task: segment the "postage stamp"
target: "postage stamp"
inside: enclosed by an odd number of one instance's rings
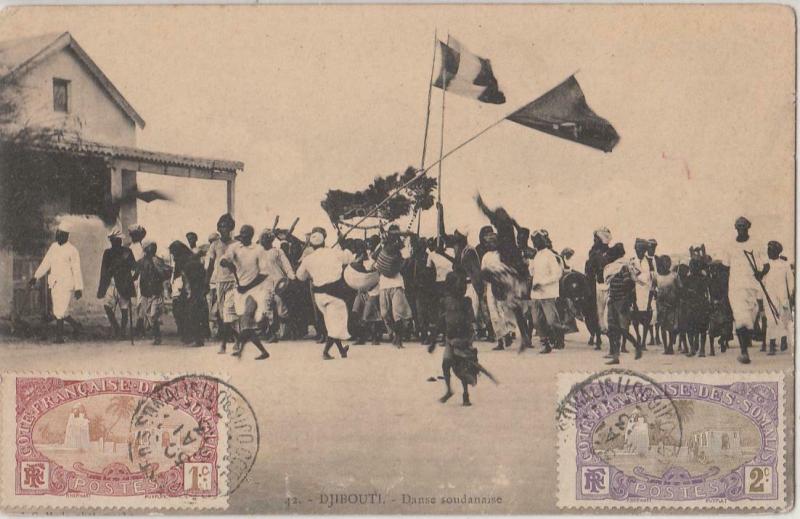
[[[221,404],[231,399],[229,386],[219,379],[202,375],[152,376],[106,373],[93,375],[79,374],[27,373],[23,374],[7,373],[2,380],[3,407],[0,494],[3,508],[123,508],[158,509],[181,508],[191,509],[226,508],[230,482],[240,483],[242,468],[234,476],[229,469],[230,416]],[[246,460],[241,466],[249,470]]]
[[[786,510],[785,441],[786,412],[783,374],[779,372],[751,373],[706,373],[694,372],[642,374],[627,370],[611,369],[594,375],[586,373],[563,373],[559,375],[557,419],[558,429],[558,507],[563,508],[601,509],[614,508],[659,509],[755,509],[781,511]]]

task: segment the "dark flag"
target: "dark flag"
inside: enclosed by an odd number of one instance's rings
[[[573,75],[569,78],[537,99],[507,117],[510,121],[559,137],[577,142],[610,153],[620,138],[613,126],[606,120],[595,114],[587,104],[584,93]]]
[[[451,37],[448,45],[440,41],[440,73],[432,85],[438,88],[444,88],[449,92],[479,100],[486,103],[499,104],[506,103],[505,95],[499,90],[498,83],[493,74],[490,61],[473,54]]]

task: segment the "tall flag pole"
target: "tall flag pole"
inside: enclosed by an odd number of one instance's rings
[[[442,185],[442,158],[444,151],[445,105],[446,107],[446,95],[448,82],[444,76],[447,71],[445,67],[444,49],[442,49],[443,58],[442,61],[442,83],[441,88],[442,92],[441,113],[440,138],[440,145],[438,167],[437,194],[438,207],[437,208],[437,216],[439,222],[442,217],[441,199]],[[450,40],[450,36],[448,32],[446,46],[449,50]],[[440,243],[443,239],[443,236],[439,236]]]
[[[438,42],[437,32],[435,29],[434,38],[434,42],[433,55],[427,100],[426,114],[424,134],[421,163],[420,169],[424,169],[426,156],[428,132],[429,128],[433,82],[436,58],[436,49]]]
[[[426,114],[424,134],[420,169],[423,170],[425,168],[425,164],[430,118],[432,94],[433,83],[436,59],[436,51],[438,44],[438,39],[437,30],[435,29],[434,34],[432,63],[430,77],[428,87],[429,85],[427,100]],[[416,232],[418,238],[420,234],[421,226],[422,212],[418,210],[417,219],[417,228]]]

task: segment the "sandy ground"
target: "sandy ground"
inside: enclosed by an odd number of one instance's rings
[[[440,373],[441,348],[432,355],[415,342],[400,351],[389,346],[353,346],[347,360],[322,361],[320,346],[308,341],[270,345],[271,359],[255,362],[256,351],[250,345],[241,360],[217,353],[216,345],[188,349],[169,338],[161,347],[140,340],[135,346],[122,342],[78,342],[58,346],[40,342],[5,342],[1,345],[3,370],[93,371],[110,369],[131,372],[212,372],[228,374],[233,385],[251,402],[261,427],[260,455],[248,477],[230,499],[230,513],[535,513],[556,512],[556,374],[561,371],[598,371],[605,368],[601,353],[592,351],[582,335],[573,335],[564,350],[545,356],[531,350],[520,356],[515,351],[493,352],[489,343],[479,343],[481,362],[500,379],[499,387],[483,377],[472,391],[473,407],[461,407],[460,391],[444,406],[436,400],[443,392],[443,383],[426,381]],[[653,347],[639,362],[625,354],[621,366],[639,371],[700,370],[750,371],[785,370],[791,374],[793,359],[789,352],[771,358],[753,351],[753,364],[744,367],[735,361],[736,351],[704,359],[664,356]],[[332,493],[365,494],[379,492],[382,504],[328,506],[325,496]],[[489,505],[441,504],[442,499],[466,496],[501,498],[503,503]],[[417,498],[436,497],[437,505],[404,503],[404,495]],[[793,393],[791,376],[786,388]]]

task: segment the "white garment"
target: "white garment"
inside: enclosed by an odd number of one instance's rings
[[[631,263],[638,268],[638,272],[635,276],[635,292],[637,309],[641,311],[647,310],[648,302],[650,297],[650,293],[654,285],[654,271],[652,270],[647,256],[640,259],[637,257],[631,258]],[[651,309],[655,306],[652,302]]]
[[[453,265],[451,261],[444,256],[435,251],[429,251],[428,257],[427,266],[435,269],[437,282],[444,282],[446,279],[446,275],[453,271]]]
[[[378,286],[379,290],[382,290],[392,288],[400,288],[404,289],[404,279],[400,273],[399,273],[392,277],[385,276],[380,273]]]
[[[722,262],[730,267],[729,280],[729,299],[732,310],[735,328],[753,329],[758,311],[758,299],[763,296],[758,282],[755,278],[752,267],[745,253],[747,251],[752,251],[756,266],[759,270],[763,268],[763,262],[762,257],[752,240],[744,242],[733,241],[721,255]]]
[[[723,263],[730,267],[729,280],[729,285],[731,290],[750,288],[760,288],[758,283],[754,276],[752,268],[744,252],[753,252],[756,266],[759,270],[763,268],[764,260],[762,255],[759,251],[759,246],[751,239],[745,242],[739,242],[734,240],[723,252],[720,258]]]
[[[74,290],[83,290],[83,283],[80,265],[80,257],[78,251],[71,243],[67,242],[62,245],[54,242],[50,247],[34,275],[37,280],[49,274],[48,281],[48,285],[51,289],[58,285],[65,289]]]
[[[530,263],[529,268],[532,279],[532,285],[541,285],[532,290],[531,296],[533,300],[553,299],[558,298],[560,294],[560,280],[563,273],[562,266],[555,253],[549,249],[543,249],[538,251],[536,255]]]
[[[69,241],[62,245],[54,242],[50,247],[34,275],[34,279],[39,279],[48,274],[48,285],[51,291],[53,306],[53,315],[58,319],[62,319],[69,315],[69,307],[73,292],[77,290],[83,290],[83,283],[80,264],[80,257],[76,248]]]
[[[763,279],[767,291],[778,312],[777,323],[767,305],[765,309],[767,316],[767,339],[779,341],[781,337],[793,337],[793,318],[790,305],[792,294],[794,290],[794,277],[789,262],[781,259],[769,260],[770,270]]]
[[[336,248],[321,247],[314,250],[304,257],[296,272],[297,280],[304,281],[311,279],[314,286],[319,287],[338,281],[342,276],[344,266],[355,261],[354,255],[348,251]]]
[[[344,340],[349,339],[348,326],[348,310],[346,304],[343,300],[325,293],[314,293],[314,298],[317,306],[322,314],[327,332],[328,338]]]

